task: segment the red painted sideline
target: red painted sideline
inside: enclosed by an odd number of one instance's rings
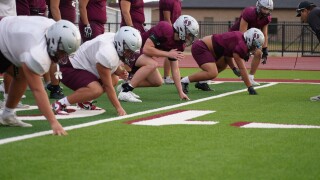
[[[268,57],[267,64],[263,65],[262,63],[259,67],[259,69],[278,70],[311,70],[315,71],[316,70],[320,70],[320,57],[298,57],[298,59],[295,58],[297,57]],[[195,61],[192,56],[193,55],[185,55],[185,59],[181,61],[179,66],[185,68],[191,68],[198,67],[197,63]],[[159,67],[163,67],[163,62],[164,58],[156,58]],[[251,61],[252,60],[248,60],[250,61],[245,63],[247,68],[250,69]]]

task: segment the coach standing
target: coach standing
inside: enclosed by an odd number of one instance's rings
[[[302,23],[308,23],[316,35],[319,42],[320,42],[320,8],[315,5],[314,3],[306,1],[302,1],[304,2],[299,3],[298,7],[296,11],[297,13],[296,17],[300,17]],[[320,101],[320,95],[309,98],[312,101]]]

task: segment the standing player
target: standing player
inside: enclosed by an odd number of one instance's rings
[[[145,20],[144,9],[144,4],[143,0],[119,0],[119,5],[121,12],[122,19],[121,22],[121,27],[124,26],[130,26],[135,28],[140,31],[141,34],[145,33],[144,24]]]
[[[74,91],[72,94],[52,104],[52,106],[56,114],[68,114],[65,107],[77,103],[82,108],[89,110],[93,110],[97,107],[91,104],[86,102],[97,98],[105,92],[112,104],[115,108],[119,116],[127,115],[125,111],[122,107],[117,97],[114,87],[118,81],[118,75],[125,80],[128,76],[128,72],[121,68],[121,60],[124,61],[129,58],[141,48],[142,40],[139,31],[129,26],[122,26],[116,34],[112,33],[105,33],[93,39],[82,44],[73,57],[72,55],[67,64],[61,66],[61,71],[63,76],[62,81],[65,85]]]
[[[84,41],[90,40],[99,35],[104,33],[105,32],[104,25],[107,21],[107,15],[106,8],[107,4],[106,0],[79,0],[79,6],[80,16],[79,27],[83,43]]]
[[[76,19],[76,8],[75,6],[76,4],[75,0],[64,0],[62,1],[58,0],[47,0],[48,8],[49,10],[48,17],[53,19],[56,21],[58,21],[62,19],[67,20],[73,23],[75,23]],[[52,99],[60,99],[64,97],[63,91],[62,89],[59,85],[59,79],[55,77],[55,73],[57,70],[57,64],[53,63],[50,68],[50,81],[46,81],[46,87],[50,92],[49,98]]]
[[[162,21],[147,31],[143,37],[143,52],[133,61],[126,62],[131,68],[134,75],[130,82],[122,84],[121,91],[118,96],[119,99],[123,101],[134,102],[143,102],[132,92],[135,87],[157,87],[162,85],[163,80],[157,68],[158,64],[152,57],[165,57],[169,58],[171,64],[173,77],[180,99],[185,99],[189,100],[188,96],[182,91],[182,87],[180,81],[180,74],[178,61],[182,60],[184,57],[183,52],[185,47],[192,44],[199,31],[199,26],[197,21],[192,17],[188,15],[181,15],[175,22],[172,27],[168,22]]]
[[[262,46],[262,50],[257,49],[253,55],[253,59],[251,63],[251,68],[249,74],[249,78],[252,85],[256,86],[260,85],[260,84],[254,81],[254,75],[256,72],[259,66],[261,60],[262,60],[262,64],[266,64],[268,55],[268,48],[267,50],[268,42],[268,25],[271,21],[271,12],[273,9],[273,0],[258,0],[256,4],[256,7],[248,7],[244,9],[239,18],[235,23],[230,29],[230,31],[239,31],[244,32],[250,28],[255,28],[260,29],[263,33],[265,37],[265,42]],[[231,69],[233,69],[236,75],[239,75],[231,58],[228,62],[228,63]],[[249,60],[250,55],[248,55],[245,59],[245,60]]]
[[[241,75],[244,82],[248,89],[249,94],[253,95],[257,94],[249,80],[248,74],[243,60],[247,54],[251,52],[253,53],[257,50],[259,50],[264,42],[264,35],[260,30],[255,28],[251,28],[244,33],[237,31],[230,32],[219,34],[215,34],[208,36],[196,41],[192,46],[191,52],[193,57],[202,71],[193,74],[182,79],[181,82],[183,86],[183,91],[188,94],[188,85],[190,82],[194,82],[210,80],[216,78],[218,74],[222,71],[227,67],[226,58],[234,58],[240,70]]]
[[[159,3],[159,20],[162,21],[166,21],[170,23],[172,25],[177,19],[181,14],[181,0],[160,0]],[[165,58],[163,66],[164,70],[164,83],[167,84],[174,84],[174,82],[170,77],[170,61],[167,59],[169,58]]]
[[[62,135],[66,135],[66,133],[52,112],[49,100],[42,84],[41,77],[44,73],[48,72],[51,64],[53,62],[57,63],[66,58],[68,54],[72,53],[78,49],[81,40],[79,31],[75,25],[68,21],[62,20],[56,22],[48,18],[37,16],[27,17],[29,16],[13,16],[3,18],[0,22],[0,65],[0,73],[6,72],[13,77],[9,90],[8,98],[6,105],[0,118],[0,124],[10,126],[30,127],[33,125],[18,120],[14,110],[26,89],[28,84],[37,103],[39,109],[49,122],[53,130],[53,134]]]
[[[302,1],[304,2],[299,3],[298,8],[296,11],[297,13],[296,17],[300,17],[302,23],[308,23],[316,35],[319,42],[320,42],[320,8],[315,5],[314,3],[306,1]],[[309,98],[312,101],[320,101],[320,95]]]

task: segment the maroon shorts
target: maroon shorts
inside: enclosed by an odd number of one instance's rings
[[[77,69],[73,68],[73,67],[69,60],[67,63],[68,64],[60,65],[60,69],[62,73],[63,78],[61,80],[62,83],[74,91],[83,87],[85,87],[92,82],[96,81],[100,83],[101,85],[101,82],[95,75],[88,71],[80,69]]]
[[[92,30],[92,36],[89,38],[87,38],[83,35],[85,35],[84,31],[85,25],[83,23],[79,22],[79,28],[81,36],[83,42],[85,42],[94,38],[104,33],[105,31],[104,24],[98,23],[100,22],[90,21],[90,25]]]
[[[195,60],[197,63],[199,67],[204,64],[207,63],[212,63],[217,61],[217,60],[213,55],[213,54],[208,48],[206,44],[201,40],[196,40],[193,44],[191,49],[192,55]]]

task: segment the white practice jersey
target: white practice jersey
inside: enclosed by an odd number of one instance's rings
[[[0,0],[0,16],[15,16],[17,15],[16,8],[16,1],[14,0]]]
[[[24,62],[30,70],[37,74],[42,75],[47,72],[48,72],[51,64],[51,60],[47,52],[47,45],[45,35],[48,28],[56,22],[54,20],[39,16],[11,16],[3,18],[0,22],[0,50],[6,58],[16,66],[21,67]]]
[[[118,67],[121,63],[120,59],[114,46],[114,38],[115,34],[113,33],[104,33],[89,41],[87,41],[83,44],[80,47],[73,56],[70,56],[70,61],[72,65],[75,69],[81,69],[86,70],[90,72],[100,79],[96,66],[97,63],[99,63],[103,66],[111,70],[111,73],[114,73]]]

